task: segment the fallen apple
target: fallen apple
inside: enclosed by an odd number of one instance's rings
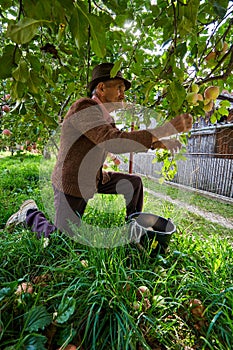
[[[27,293],[32,294],[33,292],[33,287],[31,283],[29,282],[24,282],[20,284],[19,284],[15,293],[15,294],[20,295],[23,293]]]
[[[2,111],[6,112],[6,113],[10,112],[10,109],[9,105],[3,105],[2,107]]]
[[[197,318],[203,318],[203,314],[205,309],[202,303],[199,299],[191,299],[189,302],[189,304],[190,310],[193,316]]]
[[[133,304],[133,306],[132,306],[135,311],[139,310],[140,306],[140,302],[139,301],[135,301]]]
[[[165,302],[163,297],[159,295],[154,295],[152,298],[152,300],[153,304],[157,306],[158,307],[162,306],[164,303]]]
[[[58,349],[56,350],[75,350],[78,348],[76,346],[72,344],[68,344],[65,348],[61,347]]]
[[[4,101],[5,99],[5,101],[10,99],[11,95],[9,94],[5,94],[3,98]]]
[[[149,309],[150,307],[151,309],[151,304],[149,299],[148,298],[144,298],[143,303],[143,309],[144,311]]]
[[[145,297],[143,298],[148,297],[150,296],[150,291],[148,287],[146,286],[140,286],[137,290],[137,297],[140,298]]]
[[[13,133],[8,129],[4,129],[2,132],[3,135],[9,136]]]

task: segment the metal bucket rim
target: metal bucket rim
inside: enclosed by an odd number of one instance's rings
[[[152,233],[157,234],[162,236],[163,235],[169,235],[173,234],[176,230],[176,226],[169,217],[168,219],[167,219],[161,216],[147,212],[135,212],[129,216],[130,221],[128,222],[132,222],[132,220],[134,220],[138,226],[142,228],[149,233],[149,232]],[[161,231],[149,230],[145,227],[141,225],[137,222],[136,218],[132,217],[134,216],[141,215],[141,214],[150,215],[155,217],[160,218],[166,221],[171,223],[172,224],[174,228],[173,227],[172,231],[167,232]],[[144,234],[146,234],[145,232]]]

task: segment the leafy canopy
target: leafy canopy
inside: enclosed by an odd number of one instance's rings
[[[86,95],[86,88],[92,66],[101,62],[110,61],[115,63],[113,73],[120,68],[124,71],[125,76],[132,81],[132,89],[127,98],[131,102],[154,108],[163,118],[170,118],[180,112],[191,112],[196,117],[204,115],[203,102],[192,104],[186,99],[193,83],[197,84],[202,94],[207,86],[215,85],[230,91],[233,85],[233,79],[231,73],[233,66],[232,21],[233,1],[165,0],[128,1],[122,0],[94,1],[68,0],[3,0],[1,4],[0,14],[2,23],[0,35],[2,44],[0,49],[1,107],[9,104],[10,112],[2,111],[1,128],[9,128],[12,132],[12,140],[19,143],[26,139],[43,144],[62,119],[70,103],[79,97]],[[223,116],[229,104],[223,104],[221,112]]]

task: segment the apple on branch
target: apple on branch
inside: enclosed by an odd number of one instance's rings
[[[211,51],[205,58],[206,61],[208,62],[216,59],[216,52],[215,51]]]
[[[213,109],[214,105],[214,104],[213,100],[211,100],[206,104],[204,104],[203,108],[205,112],[209,112]]]
[[[220,91],[218,86],[209,86],[209,88],[208,86],[204,92],[204,96],[206,100],[216,100],[219,95]]]
[[[191,87],[192,92],[197,93],[199,92],[199,86],[197,84],[193,83]]]
[[[195,92],[189,92],[186,97],[187,102],[190,104],[195,105],[197,102],[198,98],[198,94]]]

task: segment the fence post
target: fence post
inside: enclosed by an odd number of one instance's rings
[[[130,152],[129,159],[129,174],[132,174],[133,168],[133,152]],[[134,129],[134,122],[132,122],[131,125],[131,131],[135,130]]]

